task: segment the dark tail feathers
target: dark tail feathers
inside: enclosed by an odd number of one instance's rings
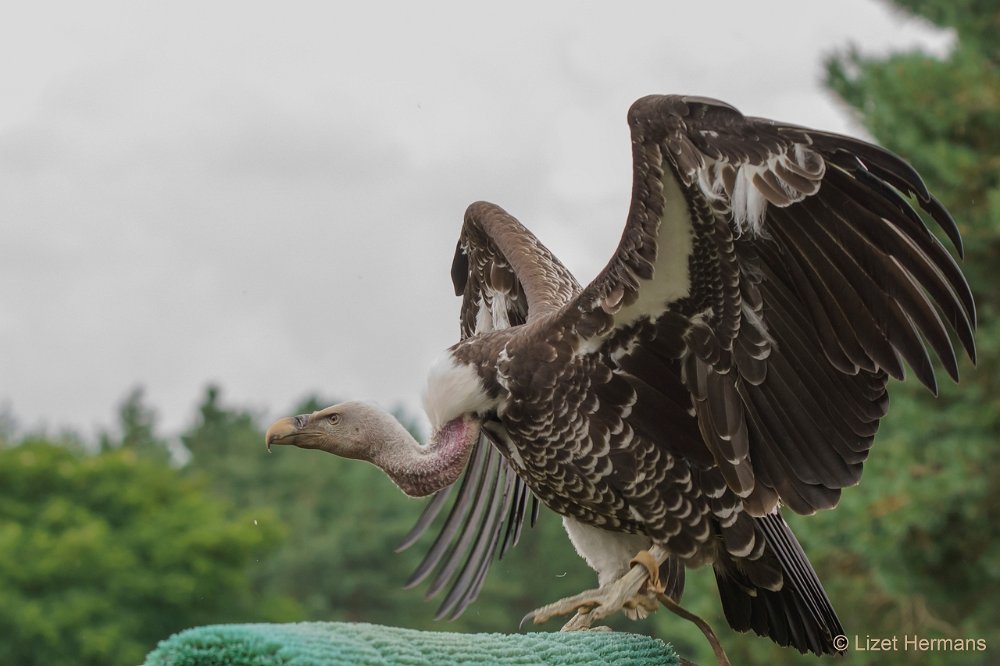
[[[744,632],[751,629],[759,635],[768,636],[781,646],[793,646],[803,653],[810,651],[816,654],[838,654],[844,651],[834,646],[834,637],[844,635],[844,630],[815,572],[794,535],[778,512],[754,520],[770,551],[781,565],[783,584],[780,590],[774,591],[754,586],[735,561],[727,558],[717,562],[714,568],[719,591],[726,618],[732,628]]]

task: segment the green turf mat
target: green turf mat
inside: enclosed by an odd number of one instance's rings
[[[485,664],[530,666],[539,665],[634,666],[652,665],[675,666],[678,662],[672,647],[656,639],[634,634],[615,632],[594,632],[498,634],[470,634],[423,631],[367,624],[330,622],[326,623],[214,625],[188,629],[163,641],[147,657],[145,666],[349,666],[453,666],[461,664]]]

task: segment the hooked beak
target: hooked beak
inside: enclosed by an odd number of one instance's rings
[[[293,444],[296,436],[300,434],[304,426],[309,422],[309,415],[299,415],[292,417],[285,417],[276,421],[269,426],[265,435],[265,441],[268,452],[270,452],[272,444],[278,445]]]

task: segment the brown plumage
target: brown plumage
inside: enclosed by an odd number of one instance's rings
[[[629,568],[619,554],[638,544],[659,544],[672,554],[662,568],[679,597],[684,565],[713,565],[727,617],[736,630],[752,630],[803,651],[834,652],[832,637],[843,630],[810,564],[780,514],[781,506],[805,514],[835,506],[843,488],[857,483],[880,420],[887,410],[886,378],[901,378],[906,364],[931,391],[936,391],[932,356],[957,380],[958,369],[949,328],[973,360],[975,315],[971,294],[958,266],[909,205],[914,200],[962,250],[955,223],[905,162],[885,149],[851,138],[744,116],[724,103],[699,97],[651,96],[637,100],[628,113],[633,149],[633,195],[622,241],[604,270],[584,289],[533,235],[498,206],[481,202],[469,206],[451,270],[457,293],[463,297],[460,340],[431,374],[426,405],[436,432],[430,448],[444,450],[445,428],[460,418],[483,426],[441,533],[410,584],[434,574],[432,591],[452,585],[438,615],[456,617],[476,597],[493,556],[517,540],[531,495],[564,516],[573,542],[606,584]],[[435,498],[403,545],[410,546],[447,504],[447,489]]]

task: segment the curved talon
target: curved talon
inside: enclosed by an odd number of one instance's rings
[[[520,621],[518,627],[518,631],[523,631],[526,623],[530,620],[533,622],[536,614],[536,611],[533,610],[526,614]]]
[[[542,624],[554,617],[576,613],[589,612],[602,604],[602,588],[583,592],[543,606],[532,611],[522,618],[521,627],[530,619],[534,624]]]

